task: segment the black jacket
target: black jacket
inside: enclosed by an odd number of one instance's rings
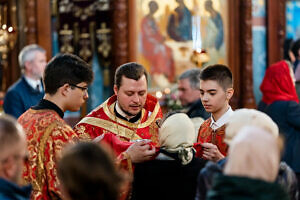
[[[188,106],[187,112],[186,113],[190,118],[199,117],[203,118],[205,120],[210,117],[210,114],[206,112],[206,111],[203,106],[201,101],[200,99],[194,102],[189,105]]]
[[[289,200],[288,196],[284,190],[283,190],[279,184],[275,183],[266,182],[262,180],[257,179],[253,179],[245,177],[231,176],[217,175],[214,180],[213,188],[209,191],[207,196],[207,200]]]
[[[194,200],[196,190],[197,180],[197,176],[202,167],[204,167],[206,161],[199,158],[194,158],[190,163],[186,165],[182,165],[179,159],[171,160],[154,160],[142,163],[137,164],[134,171],[134,177],[132,193],[132,198],[130,199],[137,200],[154,200],[154,199],[158,200],[175,199]]]

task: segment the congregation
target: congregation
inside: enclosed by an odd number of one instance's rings
[[[179,199],[208,200],[221,199],[258,199],[299,200],[300,176],[300,106],[296,88],[298,79],[294,75],[299,69],[300,50],[299,45],[293,61],[282,60],[268,67],[261,85],[262,98],[257,109],[240,108],[234,110],[230,105],[230,101],[234,95],[234,77],[229,65],[216,64],[207,66],[202,69],[190,69],[182,73],[178,80],[179,98],[184,109],[163,113],[159,100],[148,92],[149,76],[145,67],[139,63],[131,62],[120,65],[115,72],[113,90],[114,94],[84,117],[73,128],[63,120],[65,111],[78,111],[89,97],[88,88],[93,81],[94,75],[91,66],[79,57],[68,53],[58,54],[46,64],[45,50],[37,45],[26,46],[20,53],[19,60],[24,73],[18,82],[9,89],[4,100],[4,113],[0,115],[0,200],[9,199],[23,200],[27,199],[40,200],[57,199],[78,200],[97,199],[106,200]]]

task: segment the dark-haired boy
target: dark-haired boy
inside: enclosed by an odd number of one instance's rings
[[[33,188],[31,199],[63,199],[62,194],[59,188],[59,183],[56,168],[57,162],[61,155],[61,151],[64,145],[78,139],[78,137],[69,125],[64,122],[63,117],[65,110],[75,111],[79,110],[81,106],[88,98],[87,88],[93,79],[93,73],[91,67],[85,62],[76,56],[68,54],[62,54],[53,58],[47,65],[44,73],[43,80],[45,88],[45,96],[37,105],[31,108],[21,115],[18,120],[25,130],[27,138],[29,157],[29,162],[25,164],[24,174],[23,175],[25,182],[32,184]]]
[[[217,161],[223,158],[226,154],[228,148],[226,143],[224,143],[225,129],[225,125],[228,121],[229,117],[233,112],[229,104],[229,101],[233,95],[234,91],[233,86],[232,74],[229,68],[223,65],[216,64],[218,65],[207,66],[201,73],[200,78],[200,95],[202,103],[204,107],[207,112],[211,113],[211,117],[204,122],[201,126],[199,130],[198,137],[197,141],[201,143],[203,150],[203,158],[213,161]]]

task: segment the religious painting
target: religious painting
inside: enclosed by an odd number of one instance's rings
[[[187,69],[195,67],[203,67],[212,64],[227,64],[228,32],[228,5],[227,0],[135,0],[135,7],[135,35],[136,51],[135,56],[137,61],[145,66],[150,74],[151,84],[151,88],[169,88],[176,80],[179,75]]]
[[[300,38],[300,1],[296,1],[288,0],[286,3],[286,38],[296,40]]]

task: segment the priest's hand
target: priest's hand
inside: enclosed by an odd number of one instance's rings
[[[203,143],[201,144],[203,148],[203,158],[207,159],[208,160],[212,160],[210,161],[216,162],[224,158],[224,156],[219,150],[217,146],[211,143]]]
[[[140,141],[133,143],[126,151],[126,152],[130,157],[131,161],[134,163],[138,163],[146,161],[151,159],[152,155],[153,157],[155,153],[155,147],[149,144],[149,141]]]

